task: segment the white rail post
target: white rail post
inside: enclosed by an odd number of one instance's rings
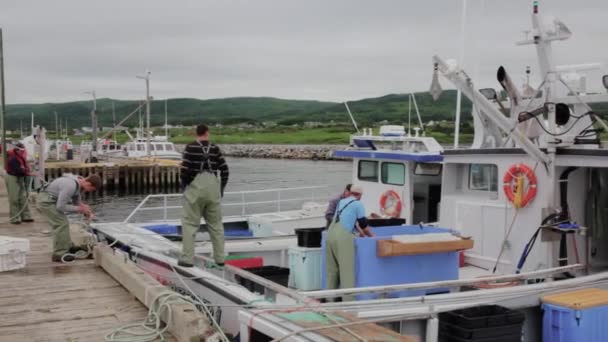
[[[426,335],[426,342],[437,342],[438,340],[439,321],[436,315],[433,315],[432,317],[427,320]]]
[[[278,197],[278,203],[277,201],[278,207],[278,212],[281,212],[281,190],[279,189],[277,193]]]
[[[246,213],[245,206],[245,193],[243,192],[241,192],[241,199],[242,213],[243,217]]]
[[[163,199],[163,221],[166,222],[167,220],[167,196],[164,196]]]

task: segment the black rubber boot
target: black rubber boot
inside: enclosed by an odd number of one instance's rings
[[[64,254],[66,255],[53,255],[52,257],[52,261],[62,263],[71,262],[75,260],[75,258],[73,255],[69,254]]]
[[[193,267],[193,264],[192,263],[188,263],[180,260],[178,262],[178,266],[185,267]]]

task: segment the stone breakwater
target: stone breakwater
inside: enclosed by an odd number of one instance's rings
[[[254,158],[296,159],[309,160],[344,160],[344,158],[339,158],[333,157],[333,151],[347,148],[347,145],[281,145],[259,144],[219,144],[224,155],[233,157]],[[179,151],[183,150],[183,146],[178,146]]]

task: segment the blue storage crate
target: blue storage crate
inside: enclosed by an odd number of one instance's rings
[[[226,230],[224,231],[224,235],[227,237],[253,237],[253,233],[251,231],[247,230],[238,230],[234,229],[236,230]]]
[[[164,224],[159,224],[157,225],[153,225],[143,226],[143,228],[161,235],[180,235],[181,233],[181,227],[177,226],[178,225]]]
[[[395,235],[411,235],[441,233],[449,232],[451,230],[426,226],[422,227],[417,226],[403,226],[377,227],[372,229],[377,236],[372,238],[367,237],[363,238],[355,237],[355,287],[361,287],[391,285],[459,279],[459,252],[451,252],[404,256],[382,257],[377,257],[377,240],[390,239]],[[449,292],[447,288],[398,291],[385,294],[390,298],[416,296],[445,292]],[[323,252],[322,257],[322,284],[326,289],[325,276],[325,258],[326,232],[324,232],[322,243]],[[355,297],[359,300],[375,299],[379,298],[379,294],[363,294]]]
[[[321,248],[315,248],[295,247],[288,250],[290,274],[289,281],[289,287],[295,288],[300,290],[307,291],[317,290],[321,289],[321,280],[323,271],[322,264],[322,256],[323,252]]]
[[[543,304],[543,342],[572,342],[576,341],[593,342],[603,342],[608,341],[608,309],[608,305],[600,306],[579,310],[557,305],[549,304]]]

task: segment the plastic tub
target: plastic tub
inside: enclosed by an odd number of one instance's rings
[[[322,233],[326,228],[304,228],[302,229],[295,229],[295,231],[297,238],[298,247],[315,248],[321,248]]]
[[[322,248],[311,248],[295,247],[288,250],[290,274],[289,277],[289,287],[295,288],[300,290],[307,291],[318,290],[322,288],[321,278],[322,278]]]
[[[290,271],[289,269],[277,266],[270,265],[256,268],[251,268],[247,269],[247,271],[259,276],[286,287],[288,286],[288,282]],[[262,294],[264,294],[264,287],[248,279],[243,278],[238,275],[234,275],[237,282],[247,288],[248,290]]]
[[[30,244],[28,239],[5,236],[0,236],[0,272],[9,271],[20,269],[26,267],[26,256],[30,249]]]
[[[524,314],[516,310],[512,310],[498,305],[487,305],[441,313],[439,316],[440,321],[458,326],[464,329],[478,329],[494,327],[507,326],[518,324],[522,324],[525,319]]]
[[[543,314],[543,342],[565,342],[574,341],[597,342],[605,342],[607,337],[606,323],[608,320],[608,306],[600,306],[581,310],[577,310],[556,305],[548,304],[542,304]]]

